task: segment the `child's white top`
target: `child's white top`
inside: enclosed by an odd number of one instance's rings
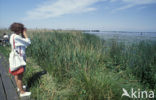
[[[14,48],[13,43],[13,38],[14,36],[15,46],[15,50],[19,53],[21,53],[19,54],[25,58],[26,57],[25,52],[25,48],[26,50],[27,46],[31,44],[31,42],[29,38],[23,38],[19,35],[15,34],[12,34],[10,37],[10,42],[12,49]]]

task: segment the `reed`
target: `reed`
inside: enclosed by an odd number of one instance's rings
[[[30,38],[31,36],[32,43],[27,49],[27,56],[33,58],[33,60],[43,69],[49,72],[47,75],[42,77],[37,83],[35,83],[31,89],[31,91],[34,91],[33,97],[39,100],[56,100],[60,99],[63,100],[129,100],[129,98],[121,97],[122,93],[122,88],[129,90],[133,88],[137,90],[138,88],[144,90],[155,90],[156,86],[156,67],[156,41],[147,41],[135,42],[129,45],[123,42],[119,42],[113,39],[111,40],[104,40],[95,35],[85,34],[79,31],[54,31],[42,30],[34,31],[30,30],[32,31],[28,31]],[[29,69],[26,75],[32,75],[34,69]],[[25,80],[29,80],[26,77]],[[32,64],[28,65],[31,66]]]

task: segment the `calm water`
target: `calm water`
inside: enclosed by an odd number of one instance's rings
[[[109,40],[114,39],[120,41],[130,42],[134,42],[135,40],[135,42],[143,40],[147,40],[156,41],[156,32],[126,32],[112,31],[105,31],[101,32],[88,32],[86,33],[93,34],[94,34],[100,37],[101,38],[106,39],[104,40]]]

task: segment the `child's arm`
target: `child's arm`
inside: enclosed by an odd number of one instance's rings
[[[24,38],[28,38],[26,31],[27,31],[26,28],[24,28],[23,33],[24,34],[22,34]]]

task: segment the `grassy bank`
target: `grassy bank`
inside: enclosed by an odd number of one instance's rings
[[[134,88],[151,89],[155,90],[155,77],[153,77],[155,74],[155,56],[156,46],[155,42],[149,41],[142,41],[128,46],[123,43],[120,43],[115,40],[107,41],[102,40],[98,37],[94,35],[87,34],[83,34],[79,32],[49,32],[39,33],[40,32],[33,34],[33,38],[32,43],[28,50],[28,54],[32,56],[41,67],[49,72],[52,76],[56,78],[58,84],[62,84],[60,90],[64,90],[61,95],[56,93],[56,97],[60,97],[70,99],[96,99],[96,98],[100,99],[105,98],[120,99],[122,92],[122,88],[128,88],[126,89]],[[140,88],[140,82],[144,86]]]
[[[49,98],[51,94],[48,93],[50,92],[45,92],[48,87],[48,90],[50,85],[48,84],[46,85],[45,83],[49,83],[50,81],[50,84],[54,81],[53,80],[51,76],[47,73],[45,73],[45,72],[41,67],[37,65],[35,61],[34,62],[33,58],[29,57],[27,57],[27,63],[26,72],[24,74],[23,81],[24,85],[28,86],[27,87],[27,90],[32,92],[32,94],[31,98],[34,100],[48,100],[48,96]],[[10,47],[6,47],[8,46],[4,47],[0,46],[0,53],[4,56],[6,61],[8,60],[10,49]],[[6,65],[5,67],[7,67]],[[12,76],[11,78],[13,78]],[[51,86],[50,88],[52,88]]]
[[[28,62],[28,66],[36,66],[38,65],[41,67],[31,67],[27,69],[25,80],[26,84],[30,79],[30,77],[33,77],[39,68],[39,71],[46,70],[48,73],[44,75],[32,84],[30,89],[33,93],[33,98],[40,100],[60,100],[58,99],[65,100],[119,100],[130,100],[126,97],[121,97],[122,93],[122,87],[129,91],[131,88],[145,90],[156,90],[156,67],[156,43],[152,41],[142,41],[138,43],[134,43],[131,45],[127,45],[123,42],[118,42],[115,40],[105,41],[94,35],[86,34],[76,31],[69,32],[65,31],[52,31],[54,32],[46,31],[32,31],[30,35],[32,43],[27,49],[27,55],[31,58]],[[37,63],[36,65],[32,64]]]

